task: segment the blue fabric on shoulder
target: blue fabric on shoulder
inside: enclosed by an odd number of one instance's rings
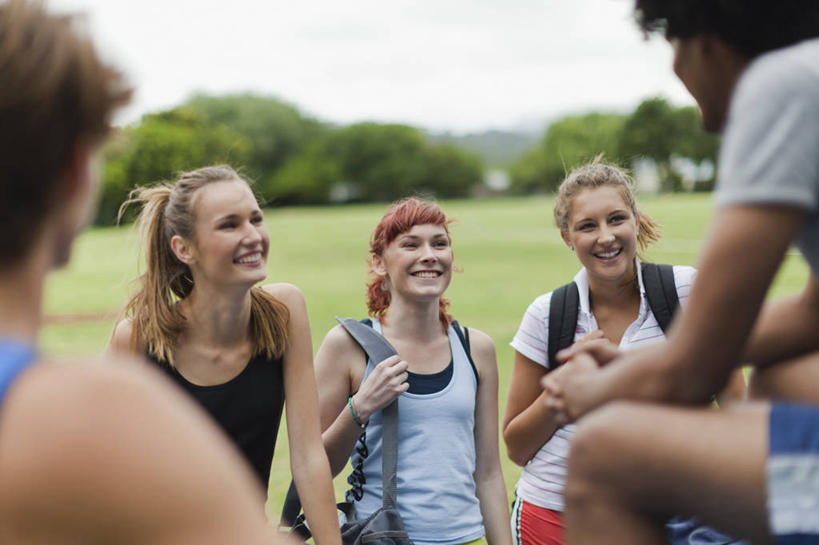
[[[23,370],[35,360],[36,350],[30,345],[14,340],[0,340],[0,403],[15,379]]]

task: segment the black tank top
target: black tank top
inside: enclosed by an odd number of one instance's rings
[[[268,360],[262,355],[254,356],[237,376],[225,383],[211,386],[201,386],[191,383],[166,362],[149,355],[149,359],[158,365],[184,390],[215,419],[250,464],[265,492],[267,491],[273,455],[284,402],[284,390],[281,360]]]

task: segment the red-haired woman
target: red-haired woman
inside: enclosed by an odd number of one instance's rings
[[[127,318],[118,323],[108,346],[112,351],[145,354],[214,418],[250,464],[262,489],[267,490],[273,452],[285,399],[292,473],[317,543],[324,545],[341,544],[327,459],[321,446],[316,388],[312,362],[312,345],[304,298],[296,286],[283,283],[256,286],[265,279],[269,240],[261,209],[247,182],[228,166],[211,166],[182,174],[175,184],[162,184],[137,190],[131,201],[144,205],[138,221],[146,254],[146,271],[140,278],[140,289],[126,307]]]
[[[373,279],[368,286],[367,301],[372,326],[389,340],[399,354],[379,362],[368,361],[364,352],[339,325],[328,332],[315,359],[324,441],[334,475],[341,472],[351,454],[358,478],[347,498],[355,500],[358,517],[365,517],[381,506],[381,409],[394,399],[399,399],[398,461],[397,474],[398,507],[410,538],[416,545],[453,545],[485,540],[494,545],[511,545],[511,534],[508,522],[507,497],[498,454],[497,369],[494,342],[480,330],[461,330],[446,310],[449,303],[443,296],[452,278],[453,256],[446,216],[436,204],[410,198],[395,203],[376,226],[370,245],[370,262]],[[353,451],[360,436],[366,447]]]

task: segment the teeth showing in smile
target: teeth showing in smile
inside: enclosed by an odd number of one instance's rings
[[[603,253],[599,253],[595,254],[596,257],[606,259],[612,258],[618,255],[622,250],[622,247],[621,249],[613,250],[609,252]]]
[[[422,271],[414,273],[413,272],[413,276],[415,276],[425,278],[433,278],[437,277],[441,274],[440,273],[433,271]]]
[[[237,259],[237,262],[243,264],[252,264],[260,262],[262,257],[260,253],[254,253]]]

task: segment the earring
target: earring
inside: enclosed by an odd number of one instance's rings
[[[391,291],[390,290],[389,282],[389,278],[385,275],[382,279],[381,286],[382,291],[387,292]]]

